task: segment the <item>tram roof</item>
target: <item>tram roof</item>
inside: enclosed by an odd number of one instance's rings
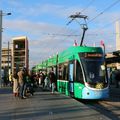
[[[81,46],[74,46],[70,47],[59,54],[63,54],[65,52],[74,52],[72,53],[79,52],[102,52],[102,48],[100,47],[95,47]]]
[[[57,64],[57,59],[58,61],[58,63],[60,63],[72,60],[76,58],[77,59],[78,58],[78,54],[76,53],[84,52],[82,53],[87,52],[98,52],[102,53],[103,52],[101,47],[95,47],[81,46],[74,46],[70,47],[67,49],[53,56],[48,58],[48,59],[37,65],[37,69],[39,69],[49,66],[47,67],[53,66]]]

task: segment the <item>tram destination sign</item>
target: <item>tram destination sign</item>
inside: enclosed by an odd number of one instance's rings
[[[100,53],[85,53],[85,56],[83,57],[102,57],[104,55]]]

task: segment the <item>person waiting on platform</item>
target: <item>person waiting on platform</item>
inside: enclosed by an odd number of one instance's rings
[[[48,74],[50,81],[52,94],[53,93],[55,92],[56,84],[55,85],[56,81],[56,76],[53,70],[53,69],[49,72],[49,76]]]
[[[28,97],[25,96],[26,86],[26,70],[27,69],[23,68],[18,72],[18,78],[20,89],[19,93],[20,91],[20,98],[23,99]]]
[[[49,89],[50,85],[50,81],[47,75],[44,80],[44,89]]]
[[[17,72],[15,72],[13,76],[13,93],[16,98],[19,94],[19,90],[18,77]]]
[[[119,88],[120,76],[120,70],[118,69],[116,69],[115,72],[115,84],[116,88]]]

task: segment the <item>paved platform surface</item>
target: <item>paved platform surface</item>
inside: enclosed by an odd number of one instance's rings
[[[48,91],[37,90],[39,91],[35,92],[35,95],[30,97],[26,99],[22,99],[16,98],[12,95],[12,90],[9,88],[3,88],[5,89],[0,89],[0,120],[111,120],[111,119],[107,117],[98,111],[97,111],[74,99],[63,95],[58,93],[52,94]]]

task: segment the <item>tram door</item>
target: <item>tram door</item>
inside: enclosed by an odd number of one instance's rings
[[[74,66],[73,63],[70,63],[69,66],[69,91],[71,96],[73,96],[73,87],[74,89],[73,84],[73,72],[74,68],[73,70]]]

